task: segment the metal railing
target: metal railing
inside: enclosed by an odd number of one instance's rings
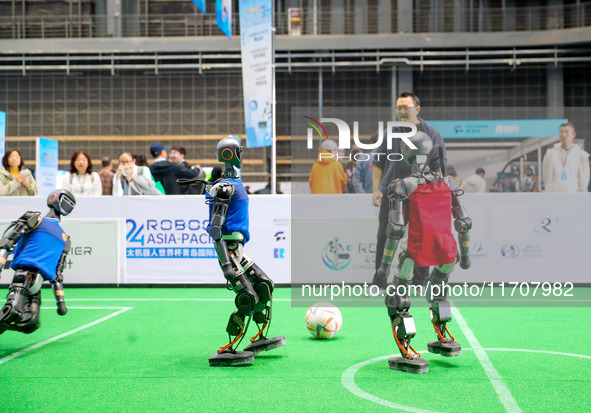
[[[189,14],[148,14],[144,12],[133,15],[123,15],[116,17],[104,15],[17,15],[0,17],[0,38],[7,39],[44,38],[85,38],[106,37],[223,36],[217,25],[214,12],[206,15],[197,11]],[[422,8],[413,10],[412,15],[413,32],[482,32],[527,31],[563,29],[591,26],[591,2],[583,3],[557,6],[510,8],[470,8],[458,9],[450,8],[436,9]],[[365,8],[361,14],[352,9],[333,9],[321,6],[317,10],[302,8],[301,36],[308,35],[398,33],[398,12],[394,7],[389,18],[384,19],[376,6]],[[287,35],[289,25],[287,11],[275,12],[275,24],[278,35]],[[233,35],[237,37],[240,33],[238,13],[233,13]]]

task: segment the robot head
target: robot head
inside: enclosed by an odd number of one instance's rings
[[[219,161],[225,163],[226,167],[226,171],[224,173],[224,178],[234,178],[239,176],[239,172],[242,167],[242,161],[241,163],[243,149],[241,145],[241,139],[235,136],[231,135],[223,139],[217,144],[216,151],[216,156]]]
[[[416,149],[411,149],[403,140],[401,144],[401,151],[405,162],[410,165],[416,164],[422,167],[427,160],[427,158],[433,147],[433,143],[430,137],[425,132],[418,131],[414,136],[409,138],[412,143],[418,148]]]
[[[66,216],[70,214],[74,208],[76,204],[75,197],[67,190],[61,189],[59,190],[55,190],[48,195],[47,201],[47,205],[53,212],[59,216]]]

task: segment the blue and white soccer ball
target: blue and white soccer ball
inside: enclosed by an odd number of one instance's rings
[[[306,326],[310,334],[316,338],[321,339],[328,339],[333,337],[338,333],[342,326],[342,316],[340,311],[337,307],[330,303],[321,302],[315,304],[308,309],[306,316]]]

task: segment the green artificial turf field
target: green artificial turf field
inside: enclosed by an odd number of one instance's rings
[[[490,308],[460,307],[448,327],[463,347],[463,354],[452,359],[423,352],[430,364],[428,374],[414,375],[388,369],[387,358],[397,353],[385,308],[341,308],[344,326],[336,337],[327,341],[316,340],[307,332],[304,320],[307,308],[292,307],[289,288],[276,289],[271,335],[285,335],[288,345],[257,356],[252,366],[213,368],[208,366],[208,357],[228,339],[225,330],[229,314],[233,311],[233,293],[222,288],[72,289],[65,291],[69,312],[65,317],[58,317],[50,290],[44,289],[40,329],[30,335],[8,331],[0,336],[0,412],[173,411],[322,411],[444,411],[453,412],[556,411],[579,412],[591,411],[589,392],[591,385],[591,334],[589,330],[590,308]],[[426,342],[436,339],[427,310],[423,306],[412,311],[418,333],[412,344],[418,350],[426,350]],[[256,333],[252,323],[248,338]]]

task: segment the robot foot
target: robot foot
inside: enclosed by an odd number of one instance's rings
[[[412,359],[401,357],[391,357],[388,361],[389,368],[392,369],[402,371],[413,374],[420,374],[428,372],[428,362],[421,358],[417,357]]]
[[[444,342],[438,341],[433,341],[428,343],[428,351],[435,354],[439,354],[445,357],[453,357],[461,355],[461,346],[458,342],[454,341],[448,341]]]
[[[216,353],[209,357],[209,365],[212,367],[239,366],[244,366],[253,364],[254,359],[254,354],[249,351],[226,351],[222,353]]]
[[[255,355],[259,353],[264,351],[268,351],[282,346],[286,344],[286,340],[284,336],[277,336],[279,337],[267,338],[261,338],[244,347],[244,350],[251,352]]]

